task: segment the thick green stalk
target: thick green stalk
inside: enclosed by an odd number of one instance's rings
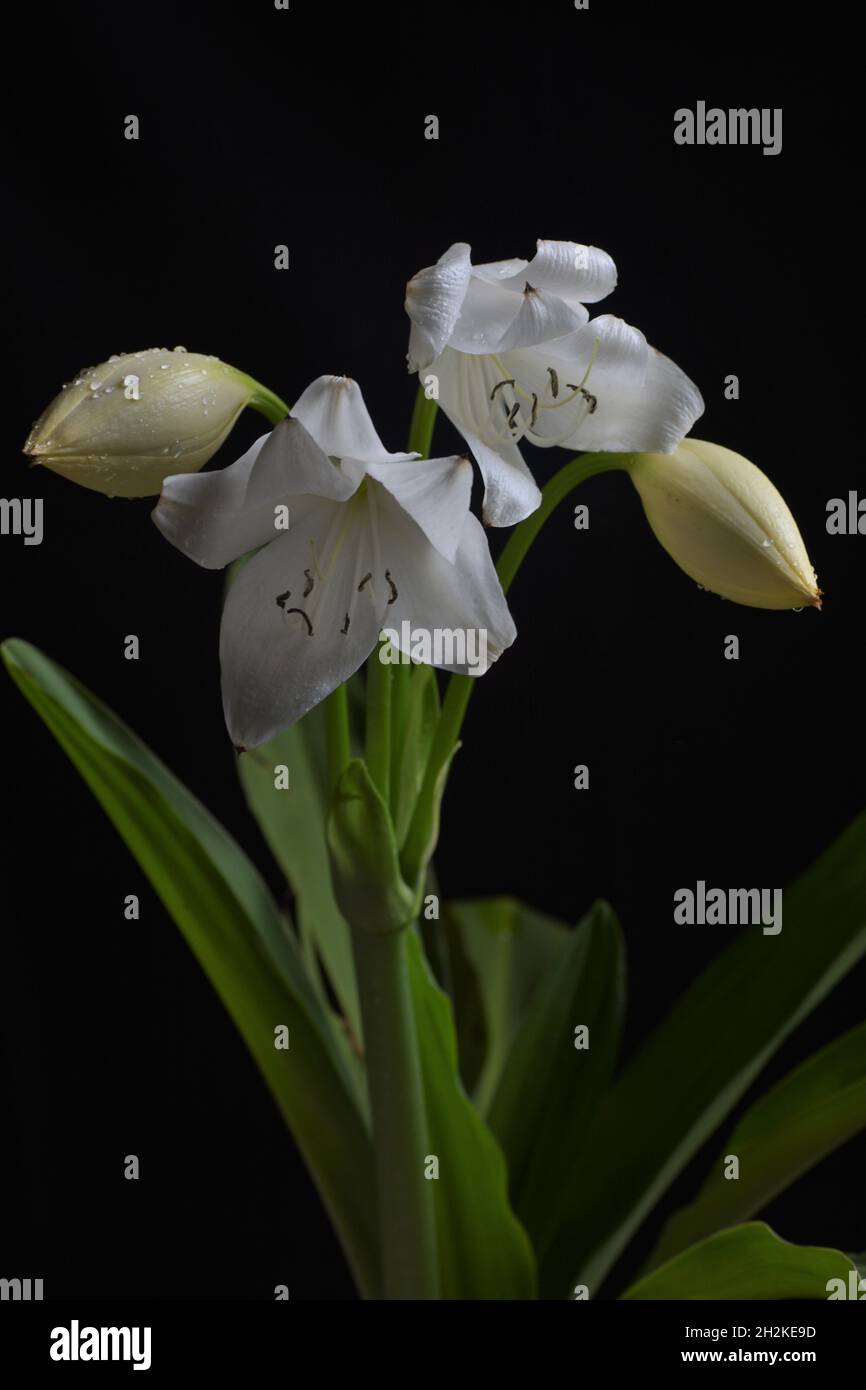
[[[351,757],[347,685],[341,684],[332,691],[325,701],[326,737],[329,791],[333,792]]]
[[[437,411],[437,400],[427,398],[423,386],[419,386],[416,396],[410,428],[408,446],[408,451],[420,454],[422,458],[429,458]]]
[[[403,872],[408,884],[416,883],[428,847],[431,821],[430,812],[437,783],[456,746],[471,694],[478,678],[453,674],[450,678],[425,771],[423,783],[405,841],[402,857]],[[570,460],[544,487],[540,507],[514,529],[500,556],[496,569],[506,594],[527,553],[545,522],[562,500],[581,483],[602,472],[624,468],[632,454],[595,453],[580,455]]]
[[[383,645],[377,645],[367,662],[366,670],[367,678],[365,743],[365,759],[373,782],[386,804],[390,804],[391,730],[391,709],[392,665],[379,660]]]
[[[407,963],[407,930],[379,935],[353,929],[352,937],[364,1032],[365,1063],[371,1107],[377,1187],[380,1242],[383,1271],[383,1295],[386,1300],[436,1300],[439,1292],[433,1185],[423,1175],[429,1147],[424,1092]]]

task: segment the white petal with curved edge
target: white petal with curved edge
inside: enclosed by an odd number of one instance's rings
[[[429,365],[447,344],[459,315],[469,282],[471,270],[471,248],[465,243],[455,243],[439,259],[435,265],[419,271],[408,283],[406,288],[405,307],[412,323],[408,356],[410,370],[418,370]]]
[[[517,271],[511,282],[512,287],[521,289],[524,279],[536,288],[544,289],[563,298],[570,304],[595,303],[611,293],[617,282],[616,264],[607,253],[595,247],[572,242],[538,239],[535,257],[522,269]]]
[[[571,447],[578,427],[612,397],[619,399],[628,391],[639,392],[646,375],[650,350],[642,333],[615,316],[601,315],[564,340],[542,347],[508,353],[502,358],[506,376],[515,379],[523,391],[522,410],[526,412],[526,393],[534,393],[537,398],[534,420],[527,438],[541,448],[561,444]]]
[[[473,276],[466,292],[460,314],[449,339],[448,347],[470,354],[482,354],[496,351],[503,338],[520,312],[522,305],[522,294]]]
[[[472,275],[496,284],[519,275],[525,270],[529,262],[522,258],[514,258],[472,266]]]
[[[411,633],[428,642],[433,665],[467,674],[482,674],[516,638],[516,629],[490,555],[484,530],[473,514],[467,514],[454,565],[425,541],[416,524],[388,497],[381,509],[382,545],[398,596],[386,609],[382,626],[397,633],[397,646],[411,654],[413,644]],[[402,623],[409,623],[410,637],[408,645],[403,642]]]
[[[485,483],[483,518],[486,525],[511,526],[538,508],[541,495],[529,469],[506,427],[504,411],[498,428],[494,426],[499,410],[498,402],[489,398],[502,377],[500,367],[488,356],[469,356],[447,349],[433,365],[440,382],[440,407],[463,436],[478,464]]]
[[[458,548],[465,518],[469,510],[472,482],[472,467],[468,457],[454,457],[370,466],[367,473],[382,485],[420,527],[428,539],[448,561],[453,562]]]
[[[562,441],[562,448],[619,452],[673,452],[705,409],[703,400],[695,384],[669,359],[647,345],[644,371],[640,374],[636,369],[640,354],[632,336],[630,349],[625,337],[621,337],[616,351],[609,351],[614,339],[608,338],[599,351],[586,386],[598,402],[594,411],[585,415],[573,433]],[[586,332],[601,320],[593,320]],[[638,330],[630,329],[630,335],[638,335]]]
[[[499,344],[499,352],[546,343],[562,338],[580,329],[586,322],[589,316],[583,306],[571,307],[562,299],[534,288],[521,293],[521,309],[512,322]]]
[[[226,597],[220,642],[224,712],[229,732],[236,747],[253,748],[294,723],[358,669],[377,643],[387,591],[383,575],[375,588],[368,582],[358,591],[365,576],[381,569],[368,520],[366,499],[358,497],[345,504],[315,500],[287,534],[270,544],[243,567]]]
[[[205,568],[221,568],[278,537],[276,507],[289,507],[290,520],[298,511],[300,494],[313,494],[338,500],[351,496],[358,484],[345,477],[315,443],[300,422],[285,419],[268,435],[262,436],[240,459],[226,468],[210,473],[174,475],[164,480],[163,492],[151,518],[168,541]]]
[[[302,423],[325,454],[340,459],[347,458],[364,463],[411,458],[411,454],[399,453],[393,454],[386,450],[376,431],[363,399],[360,387],[352,378],[323,375],[308,386],[290,414]]]

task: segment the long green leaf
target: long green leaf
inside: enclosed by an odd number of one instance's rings
[[[598,901],[570,936],[567,952],[555,962],[537,990],[514,1039],[489,1111],[489,1122],[505,1153],[514,1208],[527,1230],[538,1253],[544,1250],[556,1230],[560,1205],[598,1103],[611,1081],[618,1051],[625,1000],[625,964],[621,930],[609,905]],[[576,1028],[588,1030],[576,1038]]]
[[[487,1111],[518,1026],[542,978],[566,953],[573,934],[561,923],[507,896],[484,899],[449,901],[444,907],[440,940],[445,943],[448,979],[455,1010],[461,1073],[483,1115]]]
[[[672,1217],[646,1267],[648,1271],[709,1235],[752,1216],[817,1162],[866,1126],[866,1022],[835,1041],[790,1073],[749,1109],[733,1131],[694,1201]],[[739,1160],[739,1176],[725,1178],[725,1158],[734,1154]]]
[[[27,643],[13,639],[2,645],[3,658],[14,680],[68,755],[112,821],[177,924],[245,1040],[301,1150],[331,1216],[362,1292],[375,1297],[379,1284],[372,1155],[368,1134],[353,1095],[353,1079],[300,961],[296,948],[260,875],[226,831],[119,719],[72,677]],[[289,1049],[275,1048],[275,1028],[280,1024],[289,1028]]]
[[[595,1292],[628,1240],[682,1168],[717,1128],[784,1039],[866,952],[866,816],[861,815],[785,894],[783,931],[766,937],[759,928],[745,928],[673,1008],[668,1017],[633,1060],[606,1099],[571,1179],[569,1198],[557,1236],[542,1266],[542,1293],[561,1298],[575,1280]]]
[[[318,705],[298,723],[269,742],[238,759],[238,771],[247,802],[295,897],[295,914],[303,938],[318,951],[335,995],[356,1040],[362,1039],[360,1011],[349,929],[334,898],[326,843],[327,789],[327,766],[324,704]],[[289,771],[289,788],[276,787],[274,769],[284,765]]]
[[[413,933],[408,942],[410,975],[425,1092],[432,1157],[438,1159],[438,1178],[430,1177],[434,1189],[442,1294],[445,1299],[523,1300],[535,1297],[535,1266],[530,1241],[508,1204],[506,1164],[496,1141],[462,1089],[457,1072],[456,1042],[450,1003],[436,983],[424,957],[418,937]]]
[[[781,1239],[765,1223],[755,1222],[725,1230],[691,1247],[634,1284],[621,1296],[625,1300],[702,1300],[739,1301],[744,1300],[827,1299],[829,1281],[839,1279],[846,1283],[855,1266],[843,1252],[828,1248],[796,1246]]]

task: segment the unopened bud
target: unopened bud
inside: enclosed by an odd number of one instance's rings
[[[703,587],[742,605],[768,609],[797,609],[810,605],[821,608],[821,592],[795,520],[778,490],[758,468],[741,455],[719,445],[687,438],[674,453],[634,455],[627,465],[654,534],[682,570]]]
[[[31,459],[77,483],[110,496],[140,497],[160,494],[165,476],[199,470],[219,448],[246,405],[259,406],[270,394],[249,377],[217,359],[177,348],[148,350],[111,358],[107,363],[84,371],[58,394],[33,427],[23,450]]]

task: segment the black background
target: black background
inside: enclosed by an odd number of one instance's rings
[[[782,886],[806,866],[866,803],[860,683],[864,538],[826,535],[825,502],[861,485],[859,92],[845,7],[767,4],[559,3],[376,5],[150,4],[33,5],[7,55],[4,154],[8,363],[3,376],[3,495],[45,498],[43,546],[0,537],[4,635],[24,636],[69,668],[118,711],[227,825],[277,887],[278,877],[242,803],[219,705],[217,646],[221,581],[168,548],[148,519],[152,503],[110,501],[46,472],[28,473],[19,450],[32,420],[75,371],[118,352],[177,343],[230,360],[290,400],[323,371],[356,376],[388,448],[404,447],[415,387],[405,370],[404,281],[456,240],[470,241],[477,261],[532,254],[537,236],[594,242],[615,256],[622,284],[602,306],[636,324],[699,383],[708,406],[694,433],[745,452],[779,485],[799,522],[826,597],[824,611],[775,614],[734,607],[697,590],[656,545],[628,480],[616,474],[585,485],[591,530],[577,534],[566,506],[548,524],[511,593],[520,639],[476,692],[447,798],[437,869],[448,896],[511,892],[570,922],[601,894],[619,910],[629,944],[629,1052],[727,939],[730,928],[673,926],[672,891],[688,884]],[[348,1299],[353,1288],[315,1192],[244,1047],[164,910],[52,738],[6,679],[2,680],[6,910],[2,932],[8,1176],[3,1185],[4,1274],[45,1275],[47,1296],[266,1298],[284,1281],[295,1298]],[[791,1240],[866,1248],[862,1137],[820,1165],[766,1213]],[[783,150],[676,147],[672,113],[701,99],[709,105],[783,107]],[[862,965],[798,1031],[767,1072],[773,1077],[862,1018]],[[229,463],[264,426],[249,415],[216,459]],[[680,1205],[703,1171],[697,1161],[662,1207]],[[126,923],[121,902],[130,891],[142,896],[142,921]],[[542,481],[567,455],[532,451]],[[590,764],[591,792],[571,789],[575,763]],[[459,451],[456,434],[440,422],[436,452]],[[123,1155],[140,1155],[141,1181],[123,1181]],[[142,660],[123,660],[123,635],[140,635]],[[726,634],[740,636],[740,661],[722,659]],[[140,141],[123,139],[126,114],[140,116]],[[277,243],[290,246],[291,270],[273,269]],[[740,400],[723,399],[726,374],[739,375]],[[439,142],[424,139],[425,115],[439,115]],[[641,1252],[639,1243],[623,1263],[614,1292]]]

